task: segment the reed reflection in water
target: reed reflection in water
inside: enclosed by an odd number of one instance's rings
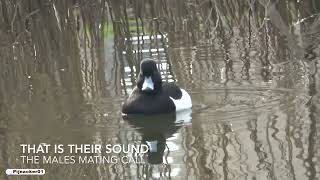
[[[319,75],[320,47],[320,3],[316,0],[295,1],[291,0],[279,1],[212,1],[178,0],[174,1],[158,0],[119,1],[115,0],[87,1],[82,0],[66,1],[10,1],[0,0],[0,163],[0,171],[9,168],[45,168],[47,173],[42,179],[237,179],[320,179],[320,173],[320,126]],[[140,61],[149,57],[156,61],[164,81],[174,82],[191,92],[193,103],[192,114],[178,119],[174,117],[158,117],[153,124],[146,118],[134,121],[123,120],[120,111],[122,102],[130,93],[135,84]],[[122,144],[145,143],[158,141],[156,153],[149,152],[149,162],[145,164],[76,164],[72,165],[50,164],[43,165],[23,164],[19,159],[20,153],[19,144],[27,143],[73,144],[77,143]],[[1,174],[0,179],[15,179]]]

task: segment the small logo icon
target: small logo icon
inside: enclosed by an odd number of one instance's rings
[[[7,175],[43,175],[45,174],[45,170],[43,169],[7,169],[6,172]]]

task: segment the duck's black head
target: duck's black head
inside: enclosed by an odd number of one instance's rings
[[[142,92],[149,93],[155,93],[161,89],[162,83],[161,76],[157,68],[155,61],[151,60],[142,60],[140,66],[140,71],[137,82],[137,86]]]

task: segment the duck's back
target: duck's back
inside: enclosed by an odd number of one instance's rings
[[[143,93],[137,88],[135,88],[129,97],[124,104],[122,108],[122,113],[127,114],[151,114],[168,113],[175,112],[175,106],[173,102],[170,98],[167,91],[162,91],[162,90],[154,94],[144,93]]]
[[[176,84],[172,83],[163,83],[162,87],[163,91],[165,91],[168,95],[170,97],[174,99],[180,99],[182,96],[182,92],[181,90]]]
[[[183,89],[182,89],[175,84],[173,83],[164,83],[163,86],[163,90],[166,91],[170,98],[172,102],[173,102],[175,106],[175,110],[177,111],[181,111],[186,109],[190,109],[192,106],[191,98],[189,94]]]

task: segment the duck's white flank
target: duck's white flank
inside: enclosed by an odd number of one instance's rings
[[[191,108],[192,106],[191,98],[189,94],[183,89],[181,89],[182,95],[183,96],[179,99],[177,99],[177,100],[171,97],[170,97],[171,99],[174,103],[176,108],[176,112],[179,111]]]
[[[180,111],[176,112],[176,118],[175,123],[181,123],[185,125],[191,124],[192,116],[191,118],[192,109],[190,108],[188,109],[187,109]]]

